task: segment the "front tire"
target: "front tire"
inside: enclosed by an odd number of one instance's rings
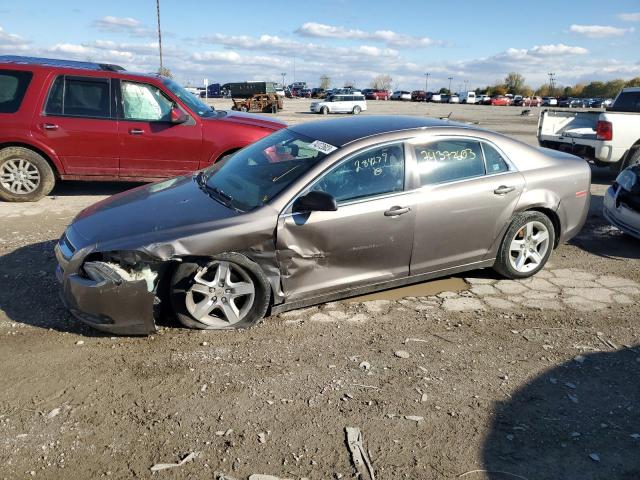
[[[179,265],[172,277],[171,300],[177,319],[188,328],[215,330],[248,328],[254,325],[266,314],[269,304],[271,291],[267,277],[256,263],[244,256],[236,253],[224,253],[213,257],[208,261],[194,263],[186,262]]]
[[[326,106],[322,106],[320,110],[320,114],[325,115],[327,115],[329,112],[327,107]]]
[[[8,147],[0,151],[0,199],[13,202],[36,202],[51,192],[55,184],[55,176],[51,167],[44,157],[32,150],[22,147]]]
[[[534,275],[544,267],[552,252],[555,240],[555,231],[554,226],[550,219],[542,213],[535,211],[530,211],[517,214],[512,221],[503,239],[493,268],[504,277],[511,279],[527,278]]]
[[[360,114],[362,108],[356,105],[353,109],[352,111],[353,115],[357,115]]]

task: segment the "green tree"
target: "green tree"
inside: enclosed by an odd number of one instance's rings
[[[511,72],[505,77],[504,84],[508,93],[516,94],[520,94],[525,84],[525,78],[520,74],[516,72]]]
[[[621,79],[618,79],[607,82],[606,85],[605,96],[610,98],[614,98],[625,86],[626,82]]]
[[[625,87],[640,87],[640,76],[638,77],[633,78],[625,83]]]

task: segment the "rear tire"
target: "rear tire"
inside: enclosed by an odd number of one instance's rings
[[[552,222],[545,214],[535,211],[529,211],[515,215],[503,239],[493,269],[506,278],[513,279],[527,278],[534,275],[543,268],[550,256],[555,242],[555,230]]]
[[[360,107],[356,105],[353,109],[352,112],[354,115],[358,115],[361,111],[361,107]]]
[[[622,170],[631,166],[640,165],[640,147],[639,147],[634,150],[630,152],[629,153],[629,158],[622,165],[621,171]]]
[[[326,106],[322,106],[320,110],[320,114],[325,115],[327,115],[329,112],[327,107]]]
[[[12,202],[34,202],[39,200],[50,193],[55,184],[55,175],[52,168],[44,157],[32,150],[22,147],[8,147],[0,151],[0,199]]]
[[[257,264],[241,254],[235,253],[222,253],[204,261],[196,263],[186,262],[179,265],[172,278],[171,301],[175,314],[180,323],[189,328],[213,330],[250,328],[265,316],[269,306],[271,293],[270,285],[265,274]]]

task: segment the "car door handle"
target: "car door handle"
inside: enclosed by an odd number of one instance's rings
[[[502,185],[493,191],[495,195],[505,195],[515,190],[515,187]]]
[[[395,207],[392,207],[388,210],[384,212],[384,216],[391,217],[393,217],[401,215],[410,212],[411,209],[408,207],[393,206]]]
[[[140,135],[144,134],[144,129],[132,128],[128,131],[130,135]]]
[[[58,130],[59,126],[56,124],[49,123],[45,123],[41,125],[44,130],[52,130],[50,131]]]

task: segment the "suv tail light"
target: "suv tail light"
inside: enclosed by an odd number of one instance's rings
[[[613,137],[612,123],[607,121],[598,121],[596,129],[596,137],[598,140],[611,141]]]

